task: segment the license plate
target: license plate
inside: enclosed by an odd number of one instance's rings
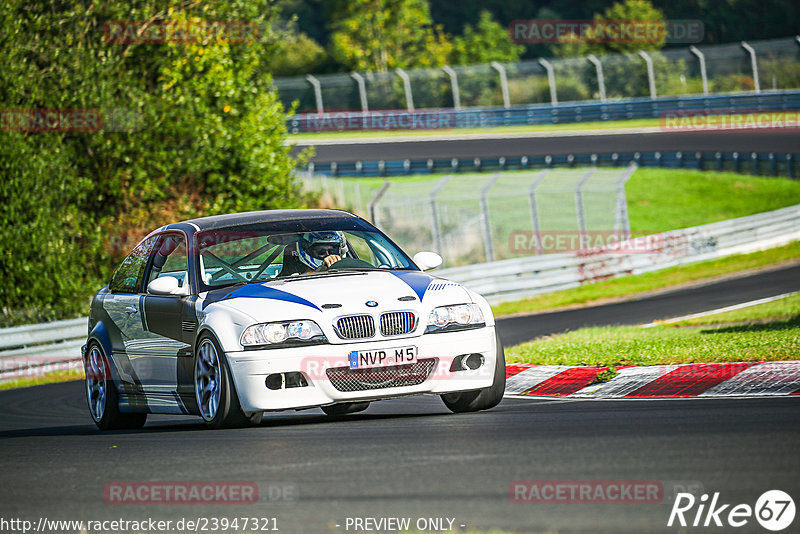
[[[401,365],[413,363],[417,361],[417,346],[407,346],[398,348],[358,351],[354,351],[349,354],[349,359],[350,369],[360,369]]]

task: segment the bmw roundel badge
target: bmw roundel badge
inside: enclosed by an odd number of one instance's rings
[[[375,301],[371,300],[364,303],[369,307],[374,307],[378,306],[378,303]]]

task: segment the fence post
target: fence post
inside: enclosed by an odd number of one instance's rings
[[[413,97],[411,88],[410,79],[407,73],[401,68],[397,68],[395,71],[397,75],[401,78],[403,82],[406,101],[407,111],[414,111]]]
[[[654,71],[652,59],[648,53],[642,50],[639,50],[638,53],[645,61],[646,63],[650,95],[652,99],[657,98],[656,85],[655,87]]]
[[[546,70],[547,74],[551,100],[551,104],[554,105],[558,104],[556,84],[553,65],[549,61],[541,57],[538,61]]]
[[[510,108],[510,102],[508,88],[507,77],[505,67],[498,62],[494,61],[490,64],[499,74],[504,108]]]
[[[324,112],[323,102],[321,92],[321,87],[320,83],[318,79],[312,75],[308,74],[305,78],[311,85],[314,91],[315,98],[317,110],[317,114],[322,115]]]
[[[489,211],[487,195],[490,189],[500,177],[499,173],[495,173],[489,180],[485,186],[481,189],[480,196],[481,216],[483,224],[484,234],[486,261],[490,262],[494,261],[494,254],[490,222],[489,217]]]
[[[587,58],[594,65],[596,69],[599,94],[601,102],[606,102],[606,95],[604,79],[602,65],[600,61],[594,54],[587,55]]]
[[[432,228],[433,236],[433,244],[435,251],[441,255],[443,251],[442,249],[441,230],[436,199],[437,196],[451,178],[450,174],[441,179],[430,195],[429,199],[430,203],[433,222]]]
[[[575,198],[579,233],[581,240],[586,233],[586,228],[585,215],[583,201],[582,188],[588,180],[595,172],[595,168],[592,168],[586,172],[576,186],[575,193]]]
[[[706,68],[705,57],[703,53],[696,47],[692,45],[689,48],[690,52],[695,55],[698,59],[700,68],[701,78],[704,96],[708,96],[708,85]]]
[[[356,72],[351,72],[350,75],[357,83],[359,91],[360,101],[362,109],[364,113],[368,112],[368,103],[365,85],[365,81],[363,76]]]
[[[546,177],[550,169],[544,169],[539,172],[529,188],[529,200],[532,223],[532,228],[536,237],[536,250],[537,254],[544,253],[541,244],[541,232],[536,195],[536,190],[540,184]]]
[[[625,188],[626,183],[632,176],[638,167],[636,163],[631,162],[620,178],[617,183],[617,208],[615,218],[614,231],[622,231],[625,240],[629,239],[631,234],[629,217],[627,209],[627,202]]]
[[[756,93],[760,93],[759,73],[758,72],[756,53],[752,46],[751,46],[743,40],[741,43],[742,48],[749,54],[754,83],[754,88]]]
[[[457,75],[456,71],[449,66],[445,65],[441,68],[448,76],[450,80],[454,107],[457,111],[461,109],[461,105],[459,89]]]
[[[368,211],[371,222],[376,226],[378,226],[377,217],[376,206],[379,201],[384,195],[390,186],[392,182],[386,180],[368,203]]]

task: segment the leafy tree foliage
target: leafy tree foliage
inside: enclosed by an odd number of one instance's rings
[[[517,61],[524,50],[524,46],[513,43],[506,28],[495,21],[489,11],[482,11],[478,22],[475,27],[469,24],[465,25],[462,36],[455,37],[451,63],[460,65],[469,64],[487,63],[492,61],[507,62]]]
[[[338,0],[332,10],[330,54],[333,58],[348,69],[363,71],[386,71],[398,68],[431,67],[445,64],[452,47],[441,28],[433,25],[427,0]]]
[[[105,282],[115,264],[145,232],[176,219],[233,211],[301,206],[304,201],[292,176],[296,163],[285,143],[285,113],[272,88],[268,61],[279,47],[273,25],[274,17],[269,0],[240,0],[200,3],[187,10],[182,2],[108,2],[90,5],[24,0],[9,0],[0,5],[0,60],[0,110],[93,110],[103,118],[100,130],[72,131],[56,128],[37,131],[4,123],[0,133],[0,221],[3,229],[0,239],[0,317],[3,321],[38,320],[63,315],[86,313],[87,295]],[[104,26],[111,21],[168,21],[199,26],[211,21],[244,21],[259,29],[250,40],[239,41],[206,34],[194,41],[159,44],[113,43],[104,38]]]

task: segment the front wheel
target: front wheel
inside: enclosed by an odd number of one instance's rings
[[[501,401],[505,390],[506,376],[504,350],[498,335],[496,333],[496,362],[492,385],[486,388],[470,391],[444,394],[440,396],[447,408],[456,413],[471,412],[493,408]]]
[[[262,414],[258,412],[248,415],[242,411],[223,352],[212,337],[206,334],[200,338],[195,359],[194,385],[195,396],[200,414],[206,424],[212,428],[223,428],[247,426],[260,423]]]
[[[147,413],[121,413],[119,409],[119,396],[110,371],[110,364],[97,343],[93,342],[88,346],[85,364],[85,377],[87,399],[91,416],[97,427],[101,430],[126,429],[137,429],[145,425]]]

